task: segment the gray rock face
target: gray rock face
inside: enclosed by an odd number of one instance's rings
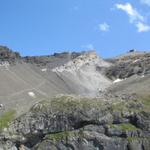
[[[10,141],[5,141],[7,142],[0,142],[0,150],[7,150],[5,149],[10,150],[17,150],[17,148],[14,143]]]
[[[147,150],[150,146],[150,142],[149,138],[150,133],[149,128],[150,121],[148,112],[142,110],[138,112],[136,111],[135,106],[132,108],[128,101],[121,103],[116,100],[112,102],[106,102],[99,99],[77,98],[71,96],[55,97],[49,101],[43,101],[34,105],[30,111],[12,122],[7,130],[4,130],[1,135],[1,141],[11,141],[14,145],[21,144],[30,149],[35,150],[54,150],[52,149],[61,150],[69,150],[67,149],[74,150],[94,150],[92,149],[99,150],[143,150],[143,146]],[[126,112],[123,112],[125,108]]]
[[[94,132],[90,132],[84,131],[81,133],[84,135],[80,135],[79,131],[76,131],[76,136],[68,138],[69,139],[63,139],[58,142],[56,141],[50,140],[48,139],[38,145],[33,149],[37,149],[39,150],[43,148],[44,145],[46,149],[47,150],[58,149],[62,149],[69,150],[67,149],[73,150],[71,149],[78,150],[84,150],[82,149],[89,150],[110,150],[110,149],[114,150],[118,150],[122,149],[123,150],[127,150],[127,142],[122,140],[118,138],[114,139],[105,136],[105,135],[92,131]]]
[[[138,128],[141,128],[142,130],[149,131],[150,133],[150,123],[149,125],[150,121],[150,113],[147,113],[143,112],[139,114],[136,114],[133,119],[134,124],[136,124]]]

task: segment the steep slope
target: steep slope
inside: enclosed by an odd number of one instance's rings
[[[107,89],[112,93],[118,95],[125,94],[127,95],[136,93],[139,96],[150,95],[150,75],[146,75],[145,77],[141,76],[143,77],[136,75],[133,76],[120,82],[114,84],[110,87]]]
[[[83,55],[82,55],[62,66],[54,68],[51,70],[54,72],[59,76],[67,78],[63,80],[71,79],[74,82],[80,84],[81,88],[83,85],[83,87],[88,90],[82,93],[87,95],[89,93],[92,93],[90,94],[97,95],[99,91],[99,90],[103,90],[111,84],[111,81],[102,74],[97,68],[104,67],[106,68],[110,66],[110,64],[101,59],[97,56],[95,51],[90,51],[92,52],[88,52]]]
[[[112,82],[105,77],[100,72],[96,70],[97,66],[103,66],[108,67],[110,63],[107,63],[98,57],[95,52],[74,53],[70,54],[70,53],[55,54],[52,56],[47,57],[49,58],[43,56],[43,59],[37,58],[30,58],[27,62],[27,58],[23,58],[19,57],[11,64],[11,58],[13,52],[8,50],[4,46],[5,51],[11,53],[10,57],[1,60],[0,71],[0,77],[1,81],[0,88],[0,104],[4,106],[0,111],[6,111],[10,109],[16,109],[18,114],[18,115],[29,109],[32,105],[41,100],[60,94],[69,94],[82,95],[97,96],[99,89],[104,89],[110,85]],[[51,60],[53,56],[54,62]],[[60,64],[62,59],[62,65]]]

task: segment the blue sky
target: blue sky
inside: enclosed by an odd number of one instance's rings
[[[134,48],[138,50],[150,50],[150,0],[0,0],[0,45],[5,45],[14,50],[19,51],[23,55],[44,55],[51,54],[55,52],[70,51],[79,51],[91,49],[96,49],[97,53],[103,57],[109,57],[118,55],[127,51]]]

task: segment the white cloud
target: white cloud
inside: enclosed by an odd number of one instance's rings
[[[103,23],[98,25],[100,31],[105,31],[103,32],[109,31],[110,26],[106,23],[105,22]]]
[[[139,20],[140,21],[144,21],[144,17],[135,9],[134,9],[130,3],[125,3],[127,4],[116,4],[116,6],[117,8],[122,10],[122,11],[126,12],[130,19],[130,22],[133,23],[135,21]]]
[[[116,8],[121,10],[125,12],[129,17],[129,21],[130,23],[135,25],[137,29],[138,32],[148,32],[150,30],[150,26],[145,23],[145,17],[140,14],[130,3],[127,3],[123,4],[116,4]]]
[[[150,26],[146,24],[139,22],[136,24],[137,30],[138,28],[138,32],[145,32],[150,31]]]
[[[142,4],[146,4],[146,5],[150,6],[150,0],[140,0]]]

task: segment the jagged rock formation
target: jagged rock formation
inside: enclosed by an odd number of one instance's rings
[[[95,51],[76,53],[56,53],[50,56],[21,57],[18,53],[12,51],[6,47],[0,46],[0,77],[1,81],[0,88],[0,150],[75,150],[149,150],[150,144],[150,93],[150,53],[136,52],[132,52],[114,59],[104,60],[98,57]]]

